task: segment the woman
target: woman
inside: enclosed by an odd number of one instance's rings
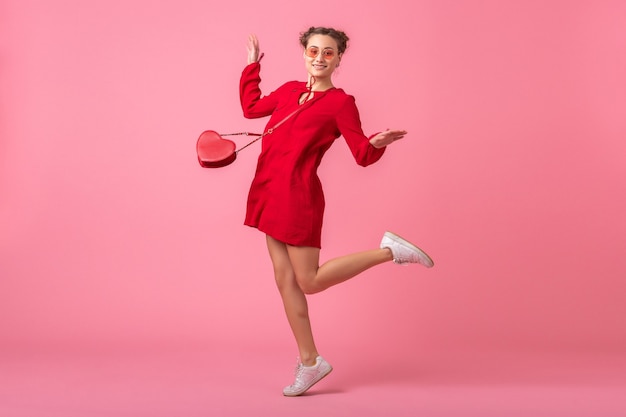
[[[343,136],[358,164],[366,166],[379,160],[388,145],[404,137],[407,132],[403,130],[388,130],[369,137],[364,136],[354,98],[333,85],[332,74],[339,65],[347,46],[348,38],[345,33],[331,28],[313,27],[301,34],[300,41],[304,49],[303,57],[308,76],[307,82],[287,82],[267,96],[262,96],[260,88],[260,63],[259,42],[255,35],[250,35],[248,41],[248,65],[242,73],[240,84],[240,97],[244,116],[248,118],[271,116],[264,137],[256,171],[249,193],[245,223],[265,233],[276,281],[290,326],[297,344],[300,358],[294,383],[283,390],[285,396],[301,395],[333,369],[318,353],[311,330],[306,295],[316,293],[347,280],[376,265],[391,261],[401,264],[416,263],[432,268],[433,263],[429,256],[414,245],[391,232],[385,232],[379,248],[340,257],[319,265],[324,199],[321,184],[316,172],[323,155],[339,136]]]

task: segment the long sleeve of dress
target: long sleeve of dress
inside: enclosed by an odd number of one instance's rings
[[[357,163],[358,164],[365,167],[376,162],[381,158],[387,147],[380,148],[376,148],[368,141],[373,135],[368,138],[364,134],[361,125],[359,113],[353,96],[347,96],[346,102],[340,110],[336,118],[337,122],[338,128],[349,147]]]
[[[243,112],[245,118],[258,118],[267,116],[272,114],[276,107],[277,103],[276,94],[272,93],[267,96],[263,97],[259,85],[261,81],[260,72],[260,64],[257,62],[248,65],[244,69],[240,81],[240,100]]]

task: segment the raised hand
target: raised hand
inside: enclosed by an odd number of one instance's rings
[[[258,38],[254,34],[250,34],[248,38],[247,48],[248,54],[248,64],[260,61],[263,55],[264,54],[259,54],[259,50],[260,51]]]

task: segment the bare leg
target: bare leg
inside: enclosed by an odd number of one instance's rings
[[[318,355],[311,328],[306,297],[298,284],[285,244],[267,235],[267,245],[273,265],[276,283],[282,299],[287,318],[297,343],[301,362],[307,366],[313,365]]]
[[[306,294],[313,294],[345,281],[374,266],[393,260],[392,251],[386,248],[370,250],[351,254],[329,260],[319,267],[319,249],[311,247],[300,247],[287,245],[288,254],[298,283],[302,291]]]

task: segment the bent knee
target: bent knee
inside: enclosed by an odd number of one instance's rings
[[[323,290],[315,281],[314,277],[296,277],[297,282],[299,286],[303,293],[308,294],[314,294],[319,292]]]

